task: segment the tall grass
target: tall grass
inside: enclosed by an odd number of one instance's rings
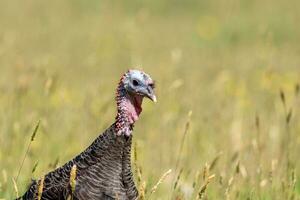
[[[188,0],[183,2],[166,0],[136,1],[58,1],[44,2],[32,0],[24,2],[0,1],[0,173],[0,199],[11,199],[23,193],[32,179],[39,179],[47,172],[61,165],[84,149],[106,128],[114,121],[115,112],[114,91],[121,74],[131,67],[142,68],[156,80],[158,102],[155,106],[145,100],[143,104],[143,112],[135,127],[133,144],[137,146],[133,153],[133,168],[141,199],[147,199],[152,189],[168,169],[173,169],[150,195],[150,199],[249,199],[300,200],[299,163],[300,142],[299,107],[300,59],[299,55],[300,29],[298,22],[300,18],[300,2],[296,0],[284,1],[257,0],[249,1],[202,1]],[[32,127],[39,118],[42,123],[35,141],[31,143]],[[192,109],[193,114],[187,121],[187,114]],[[183,132],[189,120],[188,132]]]

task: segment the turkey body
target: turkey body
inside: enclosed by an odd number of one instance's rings
[[[37,199],[46,200],[65,200],[70,198],[74,200],[135,200],[138,196],[138,192],[135,186],[131,169],[131,153],[132,133],[134,124],[138,119],[142,109],[141,105],[144,97],[156,102],[156,97],[154,93],[154,82],[149,75],[139,70],[130,70],[122,76],[118,85],[116,94],[117,114],[114,123],[90,145],[87,149],[70,161],[61,167],[45,175],[43,179],[43,184],[39,181],[33,181],[25,194],[19,199],[28,200],[33,200]],[[74,174],[71,168],[76,169],[76,176],[70,181],[70,173]],[[75,189],[73,183],[71,188],[70,182],[75,183]]]
[[[132,136],[118,135],[115,132],[115,123],[110,127],[92,143],[87,149],[70,161],[61,167],[45,175],[44,180],[44,185],[41,200],[62,200],[66,199],[70,196],[72,196],[74,200],[111,200],[115,199],[122,200],[132,200],[137,199],[138,193],[134,183],[131,170],[130,155]],[[28,200],[38,199],[38,181],[33,181],[27,192],[19,199]],[[76,173],[76,183],[74,192],[71,190],[70,181],[70,177],[71,169],[75,164],[77,168]]]

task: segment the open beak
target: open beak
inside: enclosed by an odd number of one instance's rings
[[[148,86],[147,88],[147,92],[145,93],[146,97],[150,99],[151,100],[156,103],[157,101],[156,94],[155,96],[154,91],[152,87]]]
[[[151,96],[149,96],[149,100],[150,98],[155,104],[157,101],[157,99],[155,95],[154,94]]]

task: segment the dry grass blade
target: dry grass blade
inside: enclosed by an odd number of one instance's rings
[[[150,191],[149,198],[147,199],[150,199],[150,197],[154,192],[155,194],[155,192],[160,184],[164,181],[167,176],[172,172],[172,169],[169,169],[168,171],[164,173],[158,181],[152,188]]]
[[[188,115],[188,119],[185,125],[185,127],[182,138],[180,145],[178,154],[175,166],[175,173],[176,173],[178,168],[181,156],[183,149],[185,139],[187,134],[189,130],[190,124],[190,120],[192,115],[192,111],[189,111]],[[174,184],[175,180],[175,175],[174,177],[172,183],[174,183],[173,188],[171,189],[174,189],[175,187],[174,188],[175,182]],[[172,197],[173,195],[174,190],[172,190]]]
[[[141,184],[142,178],[141,169],[139,165],[138,164],[138,159],[137,148],[137,144],[135,141],[134,146],[133,152],[134,156],[134,167],[135,173],[137,177],[137,185],[139,186]]]
[[[39,120],[31,136],[31,138],[29,144],[28,144],[26,152],[23,158],[20,166],[18,172],[16,179],[16,183],[17,182],[22,168],[24,164],[26,158],[29,152],[31,145],[34,140],[36,136],[36,134],[39,128],[40,124],[40,120]]]
[[[290,152],[291,148],[293,144],[292,135],[292,133],[290,129],[290,123],[293,116],[293,107],[292,107],[288,109],[286,104],[285,97],[283,91],[280,91],[280,95],[282,103],[283,103],[285,118],[285,132],[282,136],[281,150],[280,155],[280,159],[284,159],[283,163],[284,162],[286,162],[286,181],[288,181],[289,175],[293,161],[290,157],[291,157]]]
[[[294,168],[291,173],[291,178],[289,186],[290,186],[289,198],[287,199],[294,200],[297,194],[296,193],[297,178],[296,175]]]
[[[234,179],[234,177],[232,177],[228,180],[228,184],[227,187],[225,191],[225,195],[226,199],[231,199],[229,198],[230,190],[231,189]]]
[[[4,168],[2,171],[2,180],[3,182],[2,183],[6,184],[8,179],[7,172]]]
[[[183,168],[181,168],[175,182],[174,186],[174,190],[176,190],[177,187],[182,173],[183,172]]]
[[[193,189],[195,189],[197,185],[198,181],[199,182],[201,175],[200,171],[197,171],[192,185]]]
[[[19,197],[19,194],[17,184],[14,178],[12,178],[14,188],[16,196],[17,197]]]

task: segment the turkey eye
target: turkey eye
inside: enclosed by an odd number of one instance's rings
[[[155,88],[155,84],[154,83],[150,83],[149,85],[153,90]]]
[[[133,80],[132,82],[134,86],[138,86],[139,84],[137,80]]]

